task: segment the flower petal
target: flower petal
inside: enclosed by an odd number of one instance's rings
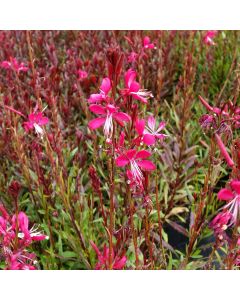
[[[129,86],[130,92],[134,92],[137,93],[138,92],[140,88],[140,84],[135,81],[133,81],[130,86],[130,88]]]
[[[150,155],[151,157],[151,152],[150,152],[146,150],[140,150],[136,155],[136,159],[140,159],[138,158],[144,159],[149,157]]]
[[[159,123],[159,128],[158,126],[157,132],[161,131],[166,125],[166,122],[163,121]]]
[[[93,130],[98,128],[102,126],[105,122],[106,118],[97,118],[92,120],[88,123],[88,127]]]
[[[155,164],[148,160],[140,160],[142,161],[137,161],[138,166],[145,170],[150,171],[155,170],[156,168]]]
[[[36,235],[34,236],[35,235],[31,236],[31,239],[34,241],[40,241],[44,240],[48,238],[48,236],[44,235]]]
[[[155,134],[155,137],[159,139],[163,139],[169,135],[163,134]]]
[[[144,143],[149,146],[155,144],[156,140],[155,141],[155,136],[151,134],[144,134],[143,139],[143,143]]]
[[[121,122],[129,122],[131,119],[129,115],[125,113],[121,112],[117,112],[119,113],[114,113],[113,116],[113,118]]]
[[[101,94],[91,94],[89,99],[88,100],[89,103],[94,103],[101,102],[103,99],[103,95]]]
[[[155,131],[155,127],[156,123],[155,118],[153,116],[149,116],[148,121],[148,125],[151,130],[152,128],[152,131]]]
[[[0,217],[0,233],[3,233],[6,229],[7,227],[7,223],[5,219],[1,216]]]
[[[120,259],[116,259],[115,263],[113,265],[113,269],[118,270],[122,270],[124,267],[127,261],[127,260],[126,256],[124,256]]]
[[[48,124],[49,120],[47,117],[41,117],[43,118],[39,119],[38,123],[40,126]]]
[[[135,80],[136,76],[136,72],[134,70],[130,69],[125,73],[124,78],[125,82],[125,86],[128,88],[130,88],[131,85],[134,80]]]
[[[232,200],[234,198],[234,194],[229,189],[225,188],[224,188],[220,190],[218,194],[218,199],[221,200]]]
[[[135,149],[131,149],[127,151],[126,154],[127,158],[130,160],[134,158],[136,154],[137,151]]]
[[[236,180],[232,180],[230,183],[231,188],[238,194],[240,194],[240,181]]]
[[[133,98],[139,100],[144,103],[148,103],[147,99],[137,94],[132,94]]]
[[[30,131],[29,130],[34,128],[33,124],[30,122],[24,122],[23,125],[26,132]]]
[[[129,162],[129,159],[125,156],[127,155],[119,155],[121,156],[117,157],[115,161],[117,166],[120,167],[126,166]]]
[[[18,221],[20,230],[24,233],[24,238],[30,238],[30,234],[28,229],[29,223],[29,221],[27,215],[23,212],[19,212],[18,217]]]
[[[32,113],[30,114],[29,114],[28,118],[29,122],[35,123],[36,121],[36,114]]]
[[[139,135],[142,135],[144,130],[145,124],[145,120],[143,119],[141,120],[136,120],[135,125],[136,130]]]
[[[106,77],[106,79],[105,77],[102,81],[101,87],[100,85],[100,90],[102,91],[107,95],[111,89],[111,83],[110,79]]]
[[[150,38],[147,36],[145,36],[143,42],[145,47],[146,46],[150,43]]]
[[[89,110],[94,113],[100,115],[105,115],[106,113],[105,107],[101,105],[94,104],[89,106]]]

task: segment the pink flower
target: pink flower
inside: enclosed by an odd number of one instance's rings
[[[90,105],[89,110],[94,113],[98,115],[102,115],[102,117],[97,118],[90,121],[88,125],[90,129],[94,130],[104,125],[104,134],[107,140],[107,142],[110,142],[112,137],[113,131],[113,119],[117,121],[117,122],[120,126],[124,126],[124,122],[129,122],[131,119],[129,115],[125,113],[121,112],[118,112],[118,108],[110,104],[105,107],[101,105],[93,104],[94,105]]]
[[[217,129],[216,128],[216,121],[217,121],[216,117],[221,116],[221,125],[224,123],[231,122],[230,124],[234,126],[235,128],[239,128],[240,126],[240,108],[236,106],[235,107],[231,101],[230,100],[227,104],[225,103],[222,108],[214,107],[211,106],[203,97],[199,96],[199,98],[201,102],[210,113],[213,113],[210,115],[205,115],[201,117],[200,122],[203,128],[207,128],[207,129],[213,125],[213,128]]]
[[[236,222],[238,217],[239,217],[240,207],[240,181],[236,180],[232,180],[230,183],[230,188],[232,189],[225,188],[221,189],[218,194],[218,199],[220,200],[224,200],[228,202],[223,208],[223,209],[228,211],[232,216],[232,221],[230,225],[229,226]]]
[[[17,63],[19,62],[15,59],[17,58],[10,58],[10,61],[4,61],[1,63],[1,67],[5,69],[11,69],[11,68],[18,72],[22,71],[23,72],[27,72],[29,68],[24,65],[24,63]]]
[[[96,103],[109,100],[108,99],[108,95],[111,89],[111,83],[110,79],[106,77],[102,81],[102,83],[100,87],[100,93],[98,94],[91,94],[89,99],[88,100],[89,103]]]
[[[160,122],[158,127],[156,130],[156,121],[154,117],[153,116],[149,116],[147,125],[145,128],[145,121],[143,120],[138,120],[136,123],[136,129],[140,136],[141,134],[142,138],[143,143],[144,143],[149,146],[155,144],[157,138],[158,139],[162,139],[166,137],[168,135],[162,134],[160,132],[165,126],[165,122]]]
[[[1,63],[1,67],[5,69],[10,69],[11,67],[11,63],[8,61],[4,61]]]
[[[216,35],[218,31],[216,30],[209,30],[211,31],[206,31],[208,32],[204,35],[203,40],[206,45],[215,45],[215,41],[214,43],[213,39]]]
[[[98,261],[95,267],[96,270],[108,270],[109,268],[109,257],[110,253],[109,248],[104,245],[103,252],[102,254],[94,242],[90,241],[92,247],[96,253],[98,257]],[[113,262],[112,269],[117,270],[122,270],[124,267],[127,261],[127,260],[126,256],[121,257],[115,256],[114,251],[112,254],[113,258]]]
[[[140,87],[139,83],[135,81],[136,77],[136,72],[131,69],[129,69],[125,74],[124,78],[125,80],[125,89],[121,91],[122,95],[126,96],[131,95],[134,97],[132,98],[139,100],[144,103],[147,103],[147,99],[150,97],[152,97],[152,93],[146,90],[141,90]]]
[[[20,252],[22,251],[17,251],[19,252],[12,253],[9,255],[8,260],[8,270],[36,270],[36,267],[33,265],[37,264],[37,261],[35,260],[36,256],[34,253],[29,253],[26,251]]]
[[[12,229],[14,229],[15,231],[16,225],[16,221],[18,221],[18,225],[19,229],[18,236],[19,238],[24,240],[25,244],[31,243],[31,241],[39,241],[47,239],[49,237],[41,233],[43,232],[38,231],[38,227],[37,226],[33,226],[29,231],[29,221],[27,216],[24,212],[20,212],[16,218],[16,215],[14,215],[12,219]]]
[[[154,44],[150,42],[150,38],[147,36],[145,36],[143,40],[143,45],[144,49],[152,49],[156,46]]]
[[[19,212],[17,216],[10,217],[3,206],[0,204],[0,211],[2,215],[0,218],[0,230],[1,250],[1,254],[5,261],[7,267],[5,268],[12,270],[31,270],[36,269],[34,265],[38,262],[35,260],[36,256],[34,253],[30,253],[25,249],[34,241],[40,241],[48,238],[49,237],[38,231],[38,227],[34,226],[29,230],[29,223],[28,218],[25,213]]]
[[[234,163],[227,151],[225,146],[220,137],[218,134],[215,134],[215,137],[221,153],[222,155],[225,159],[228,165],[228,166],[232,168],[234,165]]]
[[[116,158],[116,165],[119,167],[123,167],[130,164],[130,168],[133,179],[137,184],[141,185],[144,177],[141,170],[152,171],[156,169],[156,168],[155,164],[148,160],[145,159],[152,155],[151,154],[150,152],[146,150],[142,150],[138,151],[134,149],[130,149],[125,152],[125,153],[121,155]]]
[[[42,112],[38,112],[40,113],[35,113],[29,114],[27,122],[24,122],[24,127],[26,131],[27,132],[32,129],[34,128],[36,133],[41,137],[43,136],[44,132],[42,128],[42,126],[47,125],[49,121],[47,117],[43,117],[43,116]]]
[[[80,80],[83,79],[87,78],[88,74],[86,71],[82,70],[78,70],[78,75]]]
[[[138,56],[138,54],[134,52],[131,52],[129,56],[128,57],[128,62],[131,63],[135,62]]]

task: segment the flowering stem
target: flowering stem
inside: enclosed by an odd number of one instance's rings
[[[114,177],[113,168],[114,170],[113,163],[113,159],[111,159],[110,172],[110,221],[109,230],[110,234],[109,245],[109,268],[112,269],[113,257],[113,237],[114,219],[114,199],[113,201],[114,193]]]
[[[110,232],[109,239],[109,268],[112,269],[113,259],[113,242],[114,222],[114,191],[115,187],[114,182],[115,157],[114,159],[115,141],[115,126],[113,123],[113,135],[111,147],[111,157],[109,169],[110,178],[109,176],[110,194],[110,215],[109,234]]]
[[[136,265],[136,269],[139,269],[139,259],[138,254],[137,239],[136,232],[134,226],[134,217],[133,219],[134,211],[134,200],[132,199],[131,194],[130,188],[131,187],[127,186],[127,192],[128,202],[130,205],[130,218],[131,228],[133,239],[134,249],[135,253]]]

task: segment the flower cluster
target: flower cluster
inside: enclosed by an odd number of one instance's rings
[[[16,214],[11,217],[2,205],[0,205],[0,211],[2,215],[0,217],[0,242],[1,256],[5,259],[6,269],[15,270],[32,270],[36,269],[36,265],[37,263],[35,254],[28,252],[27,248],[35,241],[40,241],[48,239],[48,237],[38,230],[38,226],[34,226],[29,229],[29,221],[27,216],[24,212],[20,212]]]
[[[118,96],[114,95],[112,91],[112,83],[110,78],[104,78],[100,88],[100,93],[91,95],[88,101],[90,105],[89,110],[100,117],[91,120],[88,125],[91,131],[103,126],[103,131],[107,144],[113,144],[113,140],[117,141],[117,125],[124,129],[125,123],[130,123],[132,128],[125,128],[125,132],[121,131],[119,142],[114,142],[115,162],[117,167],[128,167],[126,171],[126,178],[128,183],[133,191],[139,190],[142,191],[144,187],[144,176],[143,172],[155,170],[156,165],[147,159],[152,155],[150,151],[138,148],[144,144],[148,146],[154,145],[159,140],[161,140],[167,136],[161,132],[165,126],[165,122],[160,122],[157,127],[154,116],[149,116],[147,125],[144,119],[139,119],[136,117],[138,113],[138,103],[148,104],[148,99],[152,96],[151,92],[141,88],[139,83],[136,81],[137,73],[132,69],[128,69],[124,75],[124,88],[118,89]],[[127,141],[127,146],[125,146],[126,139],[126,135],[133,137]],[[135,104],[134,100],[137,100]]]
[[[5,60],[7,61],[2,61],[0,65],[3,68],[7,70],[10,69],[15,70],[17,73],[22,72],[27,72],[29,68],[28,67],[23,64],[25,63],[19,63],[16,58],[13,58],[11,56],[9,61]]]
[[[200,124],[204,130],[208,130],[213,129],[215,132],[220,133],[225,132],[230,129],[230,124],[232,129],[236,129],[240,128],[240,107],[234,105],[230,100],[228,104],[225,104],[221,107],[212,107],[203,97],[199,96],[199,98],[204,107],[208,110],[209,114],[205,114],[199,119]]]
[[[149,52],[150,54],[152,49],[156,49],[156,47],[154,43],[151,40],[149,36],[145,36],[142,41],[142,44],[134,45],[133,41],[132,41],[128,38],[126,38],[132,48],[132,50],[129,54],[127,58],[128,62],[132,64],[136,63],[137,61],[148,56],[147,55]]]
[[[203,115],[200,119],[200,123],[203,129],[213,131],[213,137],[215,140],[221,155],[224,159],[229,167],[232,171],[237,169],[237,163],[235,163],[228,151],[224,143],[224,140],[228,140],[230,135],[232,138],[232,132],[240,127],[240,108],[229,101],[221,106],[223,107],[212,107],[203,97],[199,96],[199,98],[204,107],[208,110],[209,114]],[[231,178],[232,178],[226,186],[219,191],[217,196],[219,200],[227,202],[220,210],[221,210],[210,223],[210,228],[212,228],[217,239],[219,242],[225,241],[230,244],[232,242],[230,237],[226,234],[226,230],[232,226],[238,226],[240,214],[240,181],[233,171]]]

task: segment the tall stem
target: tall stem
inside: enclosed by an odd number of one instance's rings
[[[139,269],[139,261],[138,252],[137,241],[137,237],[134,224],[134,201],[131,196],[131,192],[129,186],[127,186],[127,194],[128,202],[130,205],[130,216],[131,230],[133,238],[134,249],[135,253],[136,265],[136,269]]]

